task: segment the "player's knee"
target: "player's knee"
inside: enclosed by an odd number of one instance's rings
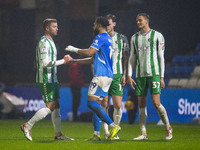
[[[108,107],[108,103],[103,101],[102,100],[101,106],[107,108]]]
[[[57,102],[55,104],[55,109],[59,109],[60,108],[60,104],[61,103]]]
[[[159,108],[160,104],[161,103],[153,103],[154,106],[157,110]]]
[[[119,103],[120,104],[115,104],[114,107],[116,109],[120,109],[121,108],[121,104]]]
[[[52,111],[54,111],[55,107],[55,103],[53,102],[49,102],[51,103],[46,103],[46,107],[50,109]]]
[[[146,106],[146,104],[142,103],[138,103],[138,107],[141,108],[145,108]]]
[[[49,106],[48,108],[53,112],[55,108],[54,106]]]

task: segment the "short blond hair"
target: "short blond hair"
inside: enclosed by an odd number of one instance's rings
[[[44,20],[43,23],[43,28],[45,32],[47,26],[48,26],[52,23],[57,23],[57,20],[52,18],[48,18]]]

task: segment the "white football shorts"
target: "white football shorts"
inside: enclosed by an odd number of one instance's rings
[[[88,96],[93,96],[97,97],[101,100],[104,98],[102,97],[106,97],[108,91],[112,81],[112,78],[103,76],[96,76],[98,77],[93,77],[93,78],[90,84],[88,91]]]

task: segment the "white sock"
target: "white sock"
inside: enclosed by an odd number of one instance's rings
[[[122,112],[121,108],[119,109],[114,108],[113,117],[114,123],[118,125],[119,125],[122,117]]]
[[[139,108],[139,123],[141,131],[143,135],[146,135],[146,122],[147,118],[146,107],[142,108]]]
[[[36,112],[34,116],[27,122],[27,128],[31,129],[34,125],[35,123],[43,119],[49,114],[51,113],[51,110],[49,108],[45,107],[46,108],[42,108]]]
[[[157,110],[160,117],[163,123],[165,124],[166,128],[166,129],[170,129],[170,125],[166,111],[162,104],[161,104]]]
[[[61,120],[60,109],[54,109],[54,110],[51,115],[52,122],[54,127],[56,137],[57,135],[58,137],[61,133]]]
[[[94,135],[99,136],[100,134],[100,132],[98,131],[94,131]]]
[[[116,126],[114,122],[110,124],[109,127],[111,128],[115,128],[115,126]]]
[[[102,126],[104,131],[104,134],[109,135],[108,124],[104,122],[102,122]],[[107,113],[108,115],[108,108],[104,107],[102,107]]]

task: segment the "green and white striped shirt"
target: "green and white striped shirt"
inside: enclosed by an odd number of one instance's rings
[[[123,74],[123,73],[122,59],[123,51],[127,51],[128,53],[129,49],[129,46],[127,38],[123,35],[116,32],[115,32],[114,36],[111,37],[112,40],[113,52],[112,56],[113,60],[113,72],[114,76],[116,74]]]
[[[36,82],[39,83],[54,83],[58,82],[57,79],[57,66],[63,64],[64,62],[64,60],[55,61],[57,60],[57,50],[53,40],[50,39],[45,36],[43,36],[38,43],[36,50],[37,71],[36,78]]]
[[[148,33],[142,34],[139,32],[138,32],[132,36],[131,41],[131,48],[129,61],[128,70],[128,76],[132,76],[132,71],[136,65],[136,77],[150,77],[155,75],[159,75],[162,77],[164,77],[164,70],[165,66],[164,61],[164,57],[165,43],[164,38],[162,34],[154,30],[150,30]]]

